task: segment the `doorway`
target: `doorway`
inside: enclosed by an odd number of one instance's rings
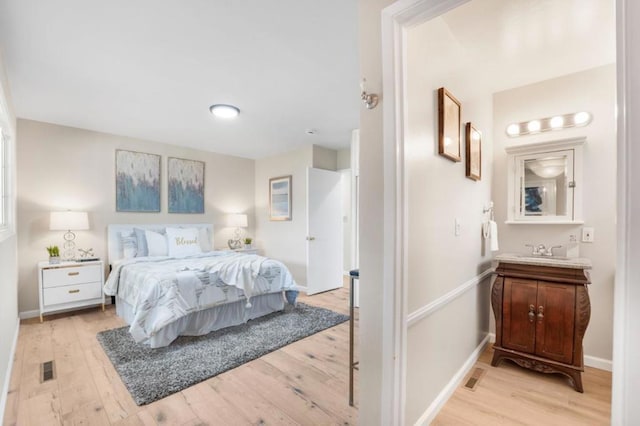
[[[404,210],[410,202],[411,183],[403,181],[411,172],[405,161],[408,156],[419,157],[430,154],[413,150],[411,146],[405,145],[405,141],[408,136],[405,121],[412,112],[407,106],[403,91],[407,89],[408,83],[403,72],[393,73],[404,68],[407,58],[400,53],[406,48],[407,34],[410,28],[464,5],[466,1],[424,1],[396,3],[383,11],[383,60],[386,70],[384,92],[386,101],[385,106],[385,186],[393,195],[384,198],[395,202],[386,208],[397,211],[386,224],[390,234],[384,245],[394,247],[393,255],[385,260],[385,276],[393,278],[395,285],[392,299],[385,304],[388,312],[396,313],[392,318],[386,316],[385,321],[393,321],[393,331],[387,341],[389,349],[386,366],[392,370],[394,378],[386,383],[394,389],[393,403],[387,410],[400,414],[393,418],[405,420],[405,404],[415,403],[414,397],[406,393],[405,378],[411,376],[415,370],[407,371],[408,365],[411,361],[409,352],[416,347],[411,341],[407,325],[418,308],[410,305],[414,300],[409,288],[410,278],[408,264],[416,252],[415,247],[405,241],[402,236],[414,234],[408,230],[412,220],[411,213]],[[439,301],[438,295],[429,295],[427,288],[424,299],[427,303]],[[439,329],[425,326],[426,336],[438,336]],[[442,228],[451,233],[455,233],[454,219],[450,225],[444,224]],[[454,286],[460,287],[471,282],[454,279]],[[432,100],[430,91],[416,90],[424,96]],[[414,422],[416,418],[406,418],[406,422]],[[439,296],[447,296],[446,288]],[[439,311],[438,315],[446,316],[445,311]],[[453,374],[444,374],[445,380]],[[447,199],[441,196],[439,202]],[[422,133],[431,136],[428,131]],[[461,321],[455,317],[450,319]]]

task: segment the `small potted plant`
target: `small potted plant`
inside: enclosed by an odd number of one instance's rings
[[[248,238],[244,238],[244,248],[247,249],[251,249],[252,247],[252,238],[246,237]]]
[[[59,264],[60,262],[60,257],[59,250],[58,246],[54,245],[52,246],[46,247],[47,252],[48,250],[49,256],[49,263],[52,264]]]

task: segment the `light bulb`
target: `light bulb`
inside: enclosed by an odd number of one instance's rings
[[[513,136],[518,135],[520,131],[520,127],[519,125],[514,123],[515,124],[511,124],[507,127],[506,131],[508,135]]]
[[[528,128],[529,132],[536,132],[540,131],[541,127],[541,124],[539,120],[531,120],[533,121],[529,121],[527,125],[527,130]]]
[[[550,119],[550,124],[551,128],[556,129],[561,128],[564,124],[564,118],[561,116],[555,116]]]
[[[579,112],[574,115],[574,121],[575,125],[580,125],[584,124],[588,122],[590,118],[590,114],[587,112]]]

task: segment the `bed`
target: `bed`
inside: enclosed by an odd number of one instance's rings
[[[213,245],[213,230],[210,224],[195,224],[182,225],[171,224],[167,225],[108,225],[109,260],[111,271],[104,287],[105,294],[115,297],[117,314],[129,324],[132,337],[139,343],[147,344],[154,348],[167,346],[180,335],[201,335],[226,327],[244,323],[251,319],[284,309],[285,303],[294,304],[298,293],[293,278],[285,265],[278,261],[253,254],[210,250]],[[165,252],[157,248],[163,234],[165,241],[177,242]]]

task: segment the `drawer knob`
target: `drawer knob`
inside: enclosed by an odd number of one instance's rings
[[[79,275],[79,272],[68,272],[69,277],[70,276],[74,276]]]
[[[76,290],[68,290],[68,293],[72,294],[73,293],[78,293],[81,291],[78,289],[74,289]]]

